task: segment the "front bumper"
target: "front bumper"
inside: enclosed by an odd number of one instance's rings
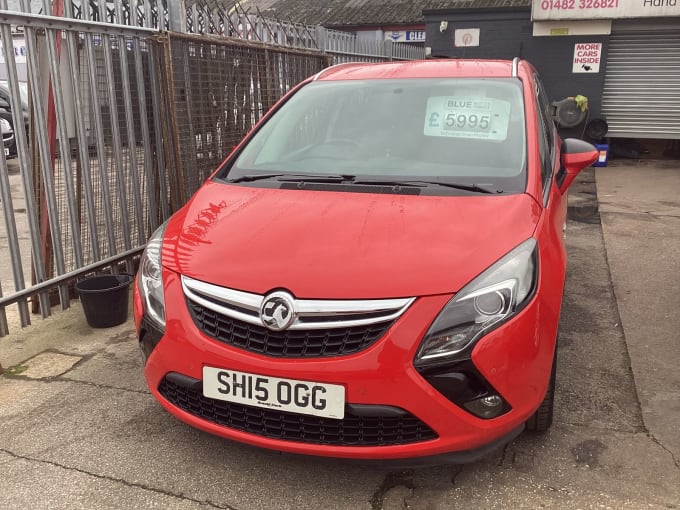
[[[12,157],[16,155],[16,149],[15,138],[14,133],[2,133],[2,144],[5,151],[6,156]]]
[[[428,383],[413,366],[413,359],[421,339],[450,296],[431,296],[419,298],[379,341],[363,351],[346,356],[318,359],[289,359],[271,358],[231,347],[205,336],[196,328],[187,308],[178,275],[170,273],[165,275],[166,329],[162,336],[150,336],[144,321],[140,296],[135,292],[135,315],[139,329],[147,338],[145,375],[152,394],[169,412],[192,426],[223,437],[263,447],[294,453],[360,459],[406,459],[444,456],[442,462],[469,462],[515,437],[543,398],[549,378],[558,314],[538,321],[538,297],[515,318],[482,339],[472,352],[472,361],[479,372],[504,398],[511,409],[499,417],[487,420],[476,417],[452,402]],[[341,427],[338,440],[327,440],[334,434],[318,435],[330,425],[316,418],[290,414],[267,415],[271,411],[211,401],[202,395],[202,372],[204,365],[275,377],[344,385],[349,418],[360,421],[363,429],[354,436]],[[296,436],[267,429],[272,421],[278,423],[291,421],[296,423]],[[358,443],[353,438],[366,435],[370,430],[378,440]],[[265,426],[248,424],[248,420],[263,421]],[[169,392],[168,379],[174,384]]]

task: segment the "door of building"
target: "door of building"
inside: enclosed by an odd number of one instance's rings
[[[675,23],[655,24],[635,22],[614,22],[609,45],[602,105],[602,112],[609,126],[609,136],[616,137],[669,139],[680,139],[680,18],[675,18]]]

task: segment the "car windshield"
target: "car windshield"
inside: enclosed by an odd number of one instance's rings
[[[357,181],[380,180],[384,182],[404,182],[408,181],[450,183],[483,187],[506,192],[523,192],[526,180],[525,162],[526,158],[525,125],[521,83],[515,79],[446,79],[390,79],[313,82],[305,86],[287,101],[258,131],[233,162],[219,174],[219,178],[234,181],[256,180],[260,178],[310,174],[316,176],[350,176]]]

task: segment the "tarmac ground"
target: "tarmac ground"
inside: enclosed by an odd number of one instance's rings
[[[585,170],[570,191],[570,219],[567,229],[569,265],[562,315],[558,364],[555,424],[545,436],[522,435],[504,448],[475,464],[406,470],[375,467],[257,449],[210,436],[177,421],[157,404],[146,389],[132,320],[112,328],[96,330],[87,326],[79,303],[23,330],[14,328],[9,337],[0,338],[0,362],[6,371],[0,378],[0,508],[146,508],[251,510],[256,509],[364,509],[368,510],[482,508],[680,509],[680,327],[678,274],[680,246],[680,161],[612,161],[609,167]]]

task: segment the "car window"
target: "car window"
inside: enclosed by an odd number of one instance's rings
[[[22,108],[28,108],[28,87],[26,82],[19,82],[19,91],[22,104]],[[7,80],[0,80],[0,97],[5,98],[9,103],[9,85]]]
[[[552,175],[554,164],[555,127],[550,104],[544,87],[539,77],[535,75],[534,77],[536,86],[537,110],[538,114],[539,136],[539,146],[541,158],[541,172],[544,189],[547,189]]]
[[[221,176],[232,178],[254,172],[298,173],[305,172],[397,178],[454,178],[458,181],[497,185],[502,189],[524,190],[526,150],[524,109],[520,81],[512,79],[383,79],[316,82],[308,84],[288,100],[253,137],[236,160]]]

